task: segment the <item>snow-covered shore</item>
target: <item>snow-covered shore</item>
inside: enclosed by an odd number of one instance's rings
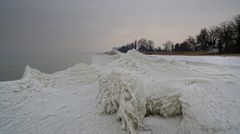
[[[231,133],[236,134],[240,132],[240,64],[240,59],[236,58],[227,60],[219,58],[208,60],[207,57],[189,57],[182,58],[178,56],[166,57],[168,56],[147,56],[139,53],[133,50],[126,54],[108,55],[98,55],[93,58],[91,66],[80,63],[68,69],[51,74],[46,74],[27,66],[22,79],[14,81],[0,82],[0,134],[19,133],[55,133],[108,134],[112,133],[119,134],[129,133],[121,128],[125,128],[131,133],[174,133],[184,134],[187,133],[214,133],[218,134]],[[112,114],[107,116],[104,114]]]

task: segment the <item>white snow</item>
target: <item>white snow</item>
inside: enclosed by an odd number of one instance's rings
[[[22,79],[14,81],[0,82],[0,134],[6,134],[15,133],[22,134],[35,133],[33,134],[44,133],[93,134],[97,133],[102,134],[124,134],[129,133],[178,134],[196,134],[209,133],[222,134],[229,133],[236,134],[240,133],[240,61],[240,57],[198,56],[149,56],[141,54],[134,50],[124,54],[119,53],[115,55],[98,55],[93,58],[91,66],[80,63],[71,68],[51,74],[46,74],[27,66]],[[107,116],[104,114],[111,114]]]

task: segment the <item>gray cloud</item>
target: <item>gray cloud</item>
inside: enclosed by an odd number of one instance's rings
[[[122,0],[120,1],[114,0],[31,0],[0,0],[0,53],[7,52],[28,52],[32,53],[51,52],[70,52],[93,51],[105,51],[110,49],[114,46],[120,45],[143,37],[154,40],[157,45],[167,40],[181,41],[189,35],[194,35],[198,33],[201,28],[216,25],[240,13],[239,0],[190,0],[140,0]]]

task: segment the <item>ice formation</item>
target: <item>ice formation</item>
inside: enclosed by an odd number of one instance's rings
[[[98,77],[99,92],[98,99],[99,109],[104,113],[108,114],[117,113],[117,117],[122,121],[122,126],[132,134],[138,133],[137,129],[148,128],[142,122],[145,116],[152,115],[159,115],[165,117],[170,117],[180,115],[184,116],[179,129],[179,133],[236,133],[240,131],[240,101],[231,94],[233,92],[235,96],[240,96],[239,85],[239,76],[234,76],[230,74],[224,73],[224,67],[220,67],[216,65],[202,62],[180,62],[173,60],[169,61],[169,62],[162,59],[155,60],[141,54],[134,50],[133,50],[124,55],[124,53],[116,59],[106,64]],[[227,76],[228,78],[228,82],[224,81]],[[229,94],[228,90],[233,90]]]
[[[23,75],[23,81],[34,81],[36,85],[37,84],[43,87],[59,88],[63,88],[67,86],[70,86],[75,87],[84,83],[91,83],[95,81],[97,77],[96,70],[83,63],[80,63],[76,65],[63,71],[61,71],[51,74],[47,74],[43,73],[36,69],[29,67],[31,66],[26,66],[25,71]]]

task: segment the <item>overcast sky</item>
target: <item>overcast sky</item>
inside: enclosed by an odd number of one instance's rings
[[[201,28],[219,24],[225,20],[229,20],[236,15],[240,13],[240,0],[0,0],[0,53],[36,53],[55,52],[60,53],[64,52],[68,53],[106,51],[115,46],[119,46],[137,39],[144,38],[153,40],[157,46],[166,41],[171,40],[175,42],[181,42],[190,35],[194,36],[199,32]]]

